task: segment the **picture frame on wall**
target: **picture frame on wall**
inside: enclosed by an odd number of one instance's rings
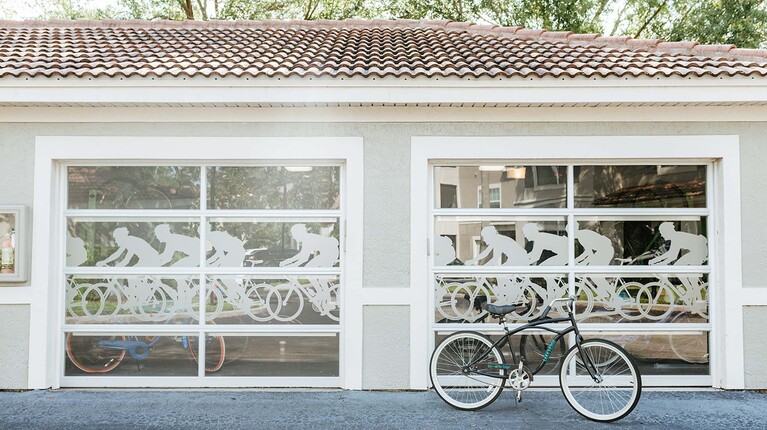
[[[0,205],[0,287],[3,283],[18,282],[26,281],[26,251],[25,247],[26,223],[26,207],[22,205]]]

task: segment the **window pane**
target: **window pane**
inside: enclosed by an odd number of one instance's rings
[[[0,246],[2,246],[2,251],[0,251],[0,273],[5,274],[15,273],[18,258],[23,257],[16,255],[18,246],[15,227],[17,222],[15,213],[7,213],[0,213]]]
[[[200,200],[200,168],[183,166],[69,166],[68,171],[68,208],[73,209],[188,209],[199,208]]]
[[[262,279],[253,277],[217,276],[207,280],[206,320],[220,324],[339,324],[340,316],[340,284],[338,276],[318,276],[290,277],[279,279]]]
[[[563,166],[523,166],[509,163],[484,166],[435,166],[435,208],[562,208],[566,206],[566,196],[567,168]]]
[[[576,293],[578,297],[577,316],[585,323],[684,323],[708,323],[708,276],[703,274],[675,274],[667,276],[658,276],[627,275],[623,276],[593,275],[576,276]]]
[[[339,243],[339,227],[337,218],[282,220],[271,220],[263,219],[212,219],[206,237],[208,243],[207,265],[213,267],[338,267],[340,254]]]
[[[197,355],[197,336],[165,336],[130,334],[83,335],[75,333],[66,333],[65,338],[66,355],[65,359],[65,376],[134,376],[138,377],[157,376],[198,376]]]
[[[616,208],[620,207],[637,208],[706,208],[706,166],[702,165],[695,166],[689,165],[674,166],[662,165],[640,165],[636,166],[581,166],[575,190],[575,207]]]
[[[339,376],[339,338],[337,334],[313,336],[305,335],[277,334],[273,336],[245,336],[227,335],[223,336],[226,350],[225,358],[219,371],[206,372],[206,376],[263,376],[286,377],[296,376],[317,377],[330,377]],[[213,356],[205,361],[214,363],[219,357],[219,349],[214,347]]]
[[[624,347],[636,359],[641,375],[709,375],[709,349],[707,332],[669,332],[661,334],[635,333],[617,333],[599,332],[597,333],[583,333],[585,338],[598,338],[612,341]]]
[[[200,262],[200,248],[198,232],[199,221],[190,220],[135,219],[115,220],[104,220],[71,216],[68,220],[68,234],[66,244],[67,250],[66,263],[68,267],[82,266],[131,267],[198,267]]]
[[[66,306],[66,324],[147,324],[172,322],[186,324],[195,324],[199,316],[199,283],[197,279],[186,275],[147,276],[143,275],[131,276],[109,277],[85,275],[67,277]]]
[[[706,265],[708,257],[708,241],[706,237],[707,218],[694,216],[675,220],[656,217],[623,216],[617,217],[581,218],[577,219],[575,262],[579,265],[654,265],[665,266],[669,265],[688,266]]]
[[[457,265],[476,265],[491,266],[568,265],[568,246],[565,219],[556,217],[545,219],[540,218],[536,219],[509,217],[445,217],[436,218],[434,266]]]
[[[259,167],[212,167],[207,169],[208,191],[208,207],[212,209],[338,209],[340,205],[340,166],[297,166],[293,167],[271,166],[261,166]]]
[[[484,276],[435,275],[435,322],[440,323],[498,323],[497,319],[491,317],[483,307],[486,303],[501,305],[522,304],[519,309],[507,315],[507,321],[522,322],[539,317],[545,308],[556,298],[568,297],[568,284],[566,275],[555,274],[542,276],[517,276],[504,274]],[[566,309],[562,306],[555,306],[548,315],[555,317],[566,315]]]

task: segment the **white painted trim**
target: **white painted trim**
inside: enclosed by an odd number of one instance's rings
[[[248,377],[214,376],[203,379],[195,376],[183,377],[115,377],[81,376],[73,377],[62,377],[62,385],[73,388],[91,388],[95,386],[113,388],[161,388],[174,387],[197,388],[219,387],[230,388],[267,387],[294,388],[311,386],[321,388],[334,388],[339,386],[341,382],[341,377]]]
[[[418,347],[411,350],[411,388],[424,388],[428,385],[427,362],[431,340],[428,319],[429,287],[429,262],[422,243],[429,233],[430,203],[428,191],[430,163],[453,160],[472,160],[483,161],[503,159],[542,161],[547,160],[563,160],[588,163],[643,159],[649,161],[653,160],[684,161],[693,158],[703,160],[717,160],[712,178],[717,184],[715,205],[711,209],[717,221],[716,243],[711,250],[715,252],[717,291],[712,301],[719,305],[715,311],[713,343],[718,359],[712,365],[713,386],[722,388],[744,389],[742,302],[745,298],[742,286],[740,211],[740,168],[738,136],[716,136],[566,136],[498,137],[425,136],[411,138],[411,285],[413,297],[411,324],[411,345]]]
[[[143,164],[152,160],[205,163],[214,160],[245,163],[249,160],[335,160],[344,162],[345,173],[343,212],[347,218],[343,228],[346,252],[343,256],[344,291],[341,295],[343,320],[340,343],[340,376],[330,385],[353,389],[361,389],[362,325],[362,276],[363,152],[362,137],[231,138],[225,137],[190,138],[186,137],[38,136],[35,149],[33,244],[31,285],[27,294],[20,289],[2,300],[23,301],[30,303],[29,371],[28,388],[35,389],[57,387],[62,379],[63,364],[60,308],[59,276],[62,257],[57,245],[62,243],[60,229],[63,200],[60,163],[72,161],[101,161],[120,160]],[[134,382],[116,380],[115,387]],[[258,385],[269,381],[258,377]],[[201,387],[212,383],[194,382]],[[232,386],[241,386],[242,382],[232,382]],[[303,387],[308,383],[303,377]]]
[[[230,104],[245,103],[280,103],[301,105],[308,103],[503,103],[708,103],[731,102],[767,102],[767,88],[762,79],[692,80],[639,80],[545,81],[541,80],[485,81],[444,81],[422,82],[393,79],[389,84],[367,82],[354,84],[349,81],[305,81],[301,83],[240,81],[208,80],[199,85],[192,85],[190,81],[140,81],[82,82],[52,79],[47,81],[4,81],[0,87],[0,100],[9,104],[42,103],[73,103],[203,104],[210,103]]]
[[[28,287],[21,287],[15,286],[9,287],[0,287],[0,305],[11,304],[30,304],[32,300],[32,290]]]
[[[743,288],[742,295],[742,306],[767,306],[767,288],[763,287],[750,287],[746,288]]]
[[[433,204],[429,199],[431,182],[428,177],[430,171],[428,167],[430,156],[434,156],[433,152],[434,148],[428,148],[415,137],[411,139],[411,240],[410,259],[411,257],[410,280],[411,297],[410,328],[411,361],[410,366],[410,389],[426,390],[429,386],[428,375],[428,358],[432,352],[428,348],[430,332],[429,303],[428,296],[431,290],[432,281],[428,279],[429,255],[433,252],[428,241],[428,233],[431,222],[428,216],[429,207]]]
[[[0,107],[0,122],[51,122],[74,123],[109,122],[172,122],[189,123],[212,122],[297,122],[320,123],[347,122],[399,122],[408,123],[441,122],[473,123],[482,122],[551,122],[553,117],[562,122],[762,122],[767,116],[767,106],[698,106],[570,107],[442,107],[425,105],[421,107],[306,107],[302,108],[274,107],[148,107],[21,107],[16,108]]]

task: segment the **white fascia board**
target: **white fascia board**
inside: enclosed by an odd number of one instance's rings
[[[445,122],[473,123],[482,122],[516,122],[535,123],[556,121],[564,122],[763,122],[767,117],[767,105],[751,106],[689,106],[566,107],[380,107],[198,107],[66,107],[0,107],[0,123],[22,122],[26,123],[45,122],[72,123],[109,122],[295,122],[321,123],[342,122],[400,122],[404,123]]]
[[[586,80],[582,79],[554,80],[503,80],[495,81],[443,80],[437,81],[384,79],[379,81],[345,80],[240,80],[207,78],[184,80],[175,79],[111,80],[31,79],[27,81],[16,80],[0,81],[0,103],[62,103],[85,104],[89,103],[184,104],[223,103],[278,103],[293,104],[316,103],[350,103],[371,104],[386,103],[544,103],[548,104],[573,103],[688,103],[767,102],[767,79],[738,78],[720,79],[707,78],[687,79]]]

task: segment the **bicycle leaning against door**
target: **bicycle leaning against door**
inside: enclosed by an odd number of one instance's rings
[[[641,376],[633,357],[621,347],[610,341],[599,339],[584,340],[579,331],[574,317],[575,296],[553,300],[536,319],[511,331],[507,326],[505,316],[525,305],[519,304],[500,306],[486,303],[485,308],[490,314],[498,317],[505,333],[496,342],[479,332],[463,331],[451,334],[436,347],[430,362],[430,374],[432,383],[438,395],[451,406],[463,410],[478,410],[490,404],[498,398],[506,385],[515,390],[517,401],[521,401],[521,392],[529,387],[534,377],[546,364],[557,342],[565,342],[565,336],[574,331],[575,343],[561,359],[559,375],[561,389],[567,401],[579,414],[594,421],[607,422],[619,420],[631,413],[638,403],[642,388]],[[543,330],[555,334],[542,356],[541,362],[532,370],[528,367],[524,354],[515,354],[510,337],[526,330]],[[562,301],[567,302],[567,317],[551,318],[547,316],[553,304]],[[508,343],[512,363],[508,365],[501,349]],[[557,331],[547,325],[556,323],[570,323],[569,327]]]

